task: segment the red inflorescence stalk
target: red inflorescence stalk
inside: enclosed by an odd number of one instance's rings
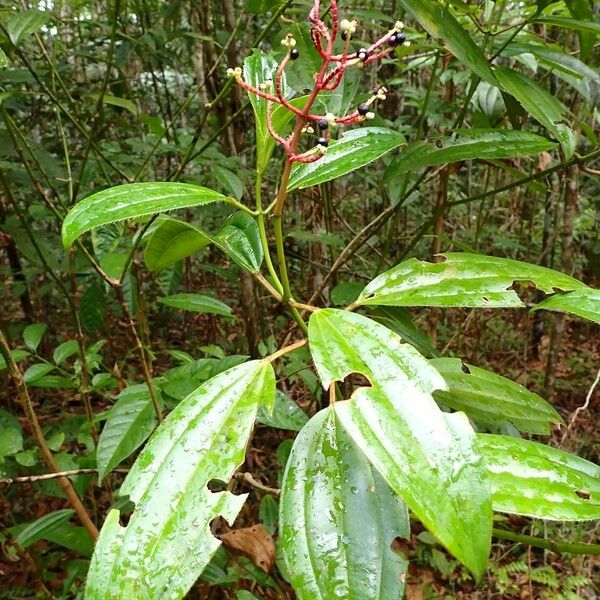
[[[320,92],[335,90],[341,84],[345,71],[352,67],[362,68],[389,55],[398,43],[398,37],[404,25],[400,22],[396,23],[395,27],[367,48],[349,54],[351,36],[356,32],[357,22],[344,19],[340,22],[336,0],[329,0],[330,27],[321,18],[321,0],[315,0],[308,16],[311,23],[311,39],[323,62],[321,69],[315,76],[315,84],[304,109],[296,108],[285,98],[282,87],[282,79],[286,68],[290,60],[294,61],[300,58],[295,39],[290,33],[282,41],[282,45],[287,47],[287,51],[274,76],[274,82],[268,82],[259,89],[254,87],[243,80],[241,69],[228,69],[228,75],[236,80],[238,84],[249,92],[267,100],[267,126],[270,134],[284,149],[290,162],[311,163],[320,159],[326,152],[330,134],[329,129],[332,124],[349,125],[361,122],[374,116],[369,107],[376,101],[385,99],[385,87],[381,89],[355,111],[343,116],[310,114],[310,110]],[[278,104],[294,113],[298,120],[297,132],[308,131],[312,133],[314,129],[304,125],[309,122],[318,123],[321,136],[317,145],[303,153],[296,153],[297,137],[292,142],[293,134],[286,140],[274,130],[272,118],[272,106]],[[333,54],[333,47],[341,30],[344,42],[342,54]],[[381,49],[385,43],[389,43],[389,48]],[[330,63],[334,63],[333,68],[329,69]]]

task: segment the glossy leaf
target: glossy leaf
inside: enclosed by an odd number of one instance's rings
[[[502,307],[524,307],[523,303],[515,291],[510,288],[514,282],[533,282],[537,288],[547,293],[563,290],[589,289],[585,284],[567,275],[539,266],[509,259],[468,253],[446,253],[444,262],[432,263],[410,259],[382,274],[365,287],[358,300],[357,305],[465,307],[497,308]]]
[[[199,228],[191,224],[171,218],[164,217],[152,233],[149,239],[144,252],[144,260],[148,269],[153,272],[157,272],[199,251],[211,242],[210,238]]]
[[[507,67],[496,67],[496,75],[503,89],[516,99],[523,108],[552,133],[560,143],[567,158],[571,157],[575,149],[576,143],[576,135],[564,122],[566,114],[566,110],[560,101],[535,82],[528,77]]]
[[[170,307],[187,311],[225,316],[232,316],[231,308],[221,301],[211,296],[201,294],[181,293],[163,297],[158,299],[159,302]]]
[[[406,506],[390,489],[338,422],[331,407],[316,414],[296,438],[283,478],[280,511],[281,543],[288,575],[299,600],[328,600],[336,598],[347,600],[393,600],[401,597],[407,561],[392,551],[391,544],[396,537],[409,538],[410,530]]]
[[[6,28],[9,38],[16,46],[23,37],[38,30],[49,21],[52,16],[50,12],[32,9],[13,14],[9,16],[6,23]]]
[[[143,384],[126,387],[120,394],[110,410],[108,417],[100,436],[97,449],[97,462],[99,482],[118,465],[142,445],[158,424],[156,415],[147,386]]]
[[[325,155],[318,161],[308,164],[294,163],[287,190],[301,189],[320,184],[345,175],[370,163],[392,150],[405,143],[404,135],[390,129],[374,127],[364,127],[351,130],[343,134],[340,139],[331,141]]]
[[[18,533],[15,538],[18,543],[24,548],[26,548],[37,541],[44,539],[49,532],[61,526],[70,520],[75,513],[72,509],[63,509],[46,514],[29,524]]]
[[[246,445],[254,423],[259,403],[271,404],[276,386],[271,364],[264,361],[252,361],[224,372],[204,384],[185,399],[170,413],[145,446],[121,487],[120,496],[129,498],[136,506],[125,528],[119,524],[119,510],[113,509],[109,512],[96,545],[88,576],[86,591],[86,600],[130,599],[149,600],[163,596],[178,600],[186,594],[220,545],[210,530],[209,523],[219,515],[232,524],[247,496],[236,496],[227,491],[212,493],[207,486],[213,480],[228,482],[236,469],[244,460]]]
[[[403,173],[431,166],[469,160],[481,160],[525,156],[550,150],[556,145],[543,137],[528,132],[511,130],[491,129],[457,130],[458,137],[443,140],[440,146],[424,142],[416,142],[407,146],[399,156],[395,158],[389,169],[394,169],[396,173]]]
[[[4,68],[8,66],[8,60],[4,52],[0,47],[0,68]],[[0,96],[0,104],[2,103],[2,99]]]
[[[600,290],[594,289],[585,289],[566,293],[558,293],[551,296],[535,306],[532,310],[536,311],[540,309],[568,313],[600,324]]]
[[[35,352],[37,349],[47,329],[47,325],[43,323],[37,323],[26,326],[23,332],[23,340],[25,344],[31,351]]]
[[[508,421],[521,431],[537,434],[550,434],[551,424],[562,424],[563,420],[554,408],[542,398],[516,382],[481,368],[465,364],[458,358],[438,358],[429,361],[443,376],[448,386],[447,390],[433,392],[435,399],[442,404],[456,410],[465,412],[468,416],[484,424],[495,425]]]
[[[166,182],[152,182],[121,185],[97,192],[83,199],[70,210],[62,225],[62,242],[67,250],[80,235],[97,227],[111,223],[190,207],[198,206],[227,199],[223,195],[207,188],[190,184]]]
[[[241,211],[231,216],[215,235],[211,237],[212,241],[235,262],[245,269],[251,272],[259,271],[264,257],[258,225],[255,219],[247,213]]]
[[[267,111],[268,101],[249,92],[248,96],[254,110],[256,133],[257,157],[257,169],[261,174],[265,171],[269,160],[275,146],[275,142],[269,133],[267,125]],[[246,82],[256,88],[269,80],[274,80],[278,64],[274,58],[258,49],[254,49],[253,54],[245,59],[243,65],[243,77]],[[285,76],[283,76],[281,83],[283,95],[287,95]],[[291,114],[287,111],[280,116],[292,118]]]
[[[280,429],[295,431],[300,431],[309,420],[306,414],[295,402],[282,392],[277,389],[273,408],[271,413],[264,407],[260,407],[257,417],[258,422],[264,425]]]
[[[309,343],[312,356],[324,388],[328,389],[333,382],[344,380],[350,373],[360,373],[368,379],[373,387],[356,389],[349,401],[335,402],[335,412],[340,421],[358,446],[388,483],[440,542],[478,577],[483,573],[489,552],[491,535],[491,503],[485,469],[474,446],[475,436],[465,416],[459,413],[453,415],[443,414],[432,397],[433,390],[445,388],[445,384],[438,372],[411,346],[403,343],[399,336],[378,323],[355,313],[332,309],[324,309],[312,314],[309,323]]]
[[[535,442],[504,436],[479,434],[478,444],[486,460],[492,489],[494,510],[550,520],[573,521],[600,519],[600,467],[575,455]]]
[[[482,79],[494,84],[496,83],[494,75],[483,52],[474,41],[472,35],[467,32],[447,9],[440,4],[431,0],[400,0],[401,4],[412,14],[426,31],[434,38],[444,40],[449,51],[465,65]]]

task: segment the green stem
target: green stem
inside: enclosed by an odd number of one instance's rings
[[[532,536],[517,534],[506,530],[493,528],[493,536],[499,539],[511,541],[552,551],[556,553],[584,554],[593,555],[600,555],[600,544],[569,543],[565,542],[557,542]]]
[[[259,229],[261,245],[263,249],[263,252],[267,269],[272,279],[274,286],[278,293],[283,295],[283,287],[275,270],[269,248],[268,239],[266,230],[265,215],[262,208],[262,184],[263,174],[257,171],[255,185],[255,196],[257,213],[257,218]]]

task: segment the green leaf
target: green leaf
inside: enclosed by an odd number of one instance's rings
[[[575,455],[534,442],[507,436],[479,434],[478,444],[486,460],[492,489],[494,510],[549,520],[574,521],[600,519],[600,467]]]
[[[522,107],[555,136],[560,143],[567,159],[572,156],[576,146],[576,134],[564,122],[566,115],[566,110],[559,100],[530,78],[507,67],[496,67],[496,75],[503,89],[517,100]]]
[[[24,329],[23,334],[23,339],[25,344],[31,351],[35,352],[37,349],[47,329],[47,325],[44,323],[37,323],[29,325]]]
[[[536,311],[541,309],[569,313],[595,322],[600,324],[600,290],[594,289],[583,289],[581,290],[565,293],[558,293],[551,296],[535,306],[532,310]]]
[[[248,92],[249,99],[252,105],[255,117],[257,155],[257,170],[260,174],[264,172],[275,146],[275,142],[268,131],[267,122],[267,111],[268,101]],[[252,55],[246,57],[243,63],[243,73],[244,81],[255,88],[259,87],[267,81],[274,80],[278,65],[277,61],[269,55],[258,49],[254,49]],[[287,95],[285,76],[281,78],[282,94]],[[291,111],[285,110],[285,115]],[[290,120],[293,115],[289,114]]]
[[[109,512],[96,545],[88,576],[86,591],[86,600],[108,600],[112,598],[150,600],[164,595],[173,600],[183,598],[221,544],[212,534],[209,525],[219,514],[232,524],[247,496],[234,496],[228,491],[212,493],[207,486],[213,480],[228,482],[236,469],[243,462],[247,441],[252,430],[259,403],[271,404],[275,389],[275,375],[269,362],[252,361],[224,372],[204,384],[185,399],[170,413],[145,446],[125,480],[120,491],[121,498],[127,496],[136,505],[126,527],[119,525],[119,510],[113,509]]]
[[[257,417],[258,422],[264,425],[275,428],[293,431],[300,431],[308,421],[308,417],[300,407],[283,392],[277,390],[273,408],[271,413],[264,407],[260,407]]]
[[[514,282],[533,282],[537,288],[547,293],[562,290],[588,289],[585,284],[567,275],[539,266],[509,259],[468,253],[446,253],[444,262],[432,263],[410,259],[382,274],[365,287],[358,300],[357,305],[464,307],[496,308],[501,307],[521,307],[525,306],[515,291],[510,288]]]
[[[140,447],[157,426],[157,416],[147,386],[143,384],[126,387],[118,396],[116,402],[109,411],[108,417],[100,436],[97,449],[97,462],[99,482],[118,465]]]
[[[278,512],[279,512],[277,500],[270,494],[267,494],[261,498],[259,509],[259,518],[261,523],[272,536],[278,528],[279,522]]]
[[[19,349],[15,349],[11,351],[12,359],[17,363],[29,357],[30,353],[27,351]],[[7,368],[7,364],[3,356],[0,354],[0,371],[1,371]]]
[[[144,259],[147,267],[150,271],[157,272],[183,259],[196,253],[209,244],[211,240],[201,229],[191,224],[164,216],[150,236],[144,252]]]
[[[159,302],[173,308],[194,312],[211,314],[215,314],[223,316],[231,316],[232,312],[231,308],[221,301],[211,296],[202,294],[184,293],[163,297],[158,299]]]
[[[36,363],[27,368],[23,375],[23,379],[25,383],[29,384],[55,370],[57,366],[47,363]]]
[[[290,581],[300,600],[329,600],[337,597],[346,600],[375,600],[401,597],[407,561],[392,551],[391,544],[396,537],[409,538],[410,532],[407,508],[382,479],[336,419],[331,407],[316,414],[296,438],[284,475],[280,505],[281,544]]]
[[[23,441],[21,424],[17,418],[4,410],[0,409],[0,459],[17,453],[23,451]]]
[[[264,257],[260,237],[259,227],[255,219],[247,213],[240,211],[231,216],[214,236],[210,236],[213,242],[235,262],[245,269],[251,272],[259,272]]]
[[[190,184],[163,182],[139,183],[122,185],[107,189],[88,196],[75,205],[69,212],[63,223],[62,230],[62,238],[64,246],[67,250],[80,235],[97,227],[111,223],[189,207],[198,206],[227,199],[223,195],[207,188]]]
[[[78,344],[76,340],[67,340],[55,348],[53,355],[53,360],[55,364],[59,365],[66,360],[77,353],[79,349]]]
[[[406,142],[403,135],[390,129],[375,127],[364,127],[345,132],[340,139],[331,141],[325,155],[316,162],[305,164],[296,162],[293,166],[287,190],[302,189],[320,184],[345,175],[370,163]]]
[[[70,509],[62,509],[46,514],[28,525],[23,529],[19,533],[15,538],[18,543],[24,548],[26,548],[37,541],[44,539],[48,533],[60,527],[71,519],[74,514],[74,510]]]
[[[211,167],[215,178],[221,186],[229,190],[237,200],[241,200],[244,192],[244,187],[243,183],[236,173],[230,170],[216,164]]]
[[[63,523],[59,526],[45,532],[43,538],[49,541],[74,551],[85,557],[90,558],[93,552],[93,541],[86,529],[83,527],[76,526],[69,523]]]
[[[417,20],[432,37],[444,40],[449,51],[465,65],[482,79],[492,84],[496,83],[495,77],[481,48],[474,42],[471,34],[467,33],[453,15],[445,8],[439,4],[430,0],[400,0],[402,4]]]
[[[8,60],[4,52],[0,47],[0,68],[6,68],[8,65]],[[0,98],[0,105],[2,101]]]
[[[50,12],[31,9],[11,15],[7,20],[6,27],[9,37],[13,44],[17,45],[22,38],[38,30],[50,20],[52,16]]]
[[[441,146],[424,142],[416,142],[407,146],[399,156],[395,158],[389,168],[397,174],[404,173],[431,166],[457,162],[465,160],[481,160],[503,158],[510,158],[535,154],[552,149],[556,145],[543,137],[528,132],[520,131],[496,129],[457,130],[458,137],[442,140]]]
[[[593,21],[585,21],[566,17],[552,16],[547,17],[542,17],[535,20],[535,22],[542,23],[568,29],[578,30],[577,31],[595,34],[596,37],[600,35],[600,23]]]
[[[462,411],[472,418],[484,424],[495,425],[508,421],[521,431],[537,434],[549,434],[551,424],[562,424],[563,420],[554,408],[542,398],[516,382],[481,368],[465,364],[458,358],[438,358],[429,361],[444,378],[448,386],[447,390],[434,392],[434,396],[437,401],[455,410]]]
[[[335,412],[343,426],[390,486],[446,548],[480,578],[485,568],[491,540],[491,503],[485,468],[475,448],[475,434],[463,413],[443,414],[432,397],[433,389],[445,389],[445,383],[437,371],[411,346],[403,343],[399,336],[378,323],[355,313],[333,309],[324,309],[312,314],[309,323],[309,345],[314,362],[325,390],[335,381],[342,381],[352,373],[359,373],[368,379],[372,387],[362,387],[354,391],[350,400],[335,403]]]
[[[245,0],[244,6],[247,10],[253,14],[262,14],[271,10],[281,4],[281,0]]]

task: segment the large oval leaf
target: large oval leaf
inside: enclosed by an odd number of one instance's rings
[[[496,83],[494,75],[483,52],[473,40],[472,35],[466,32],[457,20],[445,7],[431,0],[400,0],[401,4],[415,17],[422,26],[432,37],[443,39],[451,53],[481,78],[492,84]]]
[[[325,388],[353,373],[359,373],[368,378],[373,387],[356,389],[350,400],[335,403],[336,415],[355,442],[392,488],[435,536],[478,577],[483,573],[489,552],[491,536],[491,501],[485,468],[475,448],[475,435],[464,413],[447,415],[440,410],[432,396],[433,389],[442,389],[446,386],[438,372],[411,346],[403,343],[399,336],[378,323],[360,315],[341,310],[325,309],[312,314],[309,324],[309,345],[316,367]]]
[[[178,209],[202,205],[217,201],[222,201],[227,198],[219,193],[207,188],[191,184],[164,182],[152,182],[121,185],[98,192],[83,199],[70,210],[62,225],[62,242],[67,250],[80,235],[97,227],[114,222],[166,212]]]
[[[228,370],[208,381],[182,401],[157,430],[139,456],[125,480],[120,492],[136,505],[126,527],[119,525],[119,511],[114,509],[109,512],[96,546],[87,581],[86,596],[87,600],[148,600],[165,597],[175,600],[183,598],[221,543],[212,535],[209,524],[219,514],[230,522],[236,517],[247,496],[236,496],[226,491],[213,493],[207,487],[212,480],[227,482],[244,458],[246,446],[260,403],[271,404],[275,390],[274,372],[269,362],[253,361]]]
[[[240,211],[231,216],[215,235],[211,237],[212,241],[235,262],[245,269],[251,272],[259,271],[264,257],[258,224],[254,218],[248,214]]]
[[[486,425],[498,425],[507,421],[511,423],[521,431],[537,434],[549,434],[551,424],[562,424],[563,420],[556,410],[541,397],[516,382],[481,368],[465,364],[458,358],[436,358],[429,362],[441,373],[449,388],[435,392],[433,397],[441,403],[455,410],[463,411],[472,418]]]
[[[533,282],[542,292],[551,293],[558,289],[565,290],[589,289],[585,284],[567,275],[540,266],[504,258],[466,253],[446,253],[444,262],[432,263],[410,259],[383,273],[366,286],[355,304],[360,305],[374,305],[496,308],[501,307],[524,307],[523,303],[515,291],[510,288],[514,282]]]
[[[480,434],[478,438],[478,444],[487,464],[492,489],[494,510],[550,520],[574,521],[600,519],[600,467],[575,455],[535,442],[505,436]]]
[[[128,386],[119,395],[116,402],[111,409],[106,423],[99,438],[97,450],[97,460],[99,483],[115,467],[134,452],[149,436],[156,427],[157,423],[156,413],[146,384]]]
[[[548,310],[569,313],[595,322],[600,324],[600,290],[596,289],[585,289],[566,293],[558,293],[551,296],[542,302],[536,305],[532,310]]]
[[[340,139],[331,141],[325,155],[316,162],[306,164],[300,163],[294,163],[287,190],[301,189],[320,184],[347,174],[368,164],[401,145],[405,143],[404,135],[390,129],[374,127],[365,127],[352,130],[343,134]]]
[[[154,230],[150,236],[144,252],[144,260],[148,269],[155,272],[159,271],[195,253],[210,244],[211,240],[202,230],[195,226],[182,221],[165,217]]]
[[[496,75],[503,89],[516,99],[523,108],[552,133],[560,143],[567,158],[571,157],[575,149],[577,136],[564,122],[566,115],[566,110],[557,98],[553,96],[538,84],[525,75],[507,67],[496,67]]]
[[[440,146],[424,142],[416,142],[407,146],[399,156],[395,158],[388,170],[398,174],[431,166],[467,160],[481,160],[503,158],[510,158],[535,154],[552,149],[556,145],[545,138],[529,132],[495,129],[457,130],[458,137],[443,140]]]
[[[406,506],[389,488],[337,421],[333,409],[329,408],[316,414],[296,438],[284,474],[280,507],[281,545],[291,583],[300,600],[389,600],[401,598],[406,561],[392,551],[391,544],[396,537],[409,537],[410,531]]]

